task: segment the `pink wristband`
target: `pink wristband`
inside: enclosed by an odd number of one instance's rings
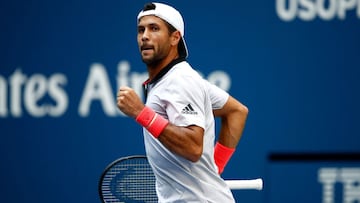
[[[167,125],[168,123],[168,121],[164,118],[158,114],[153,110],[150,108],[145,106],[145,107],[136,118],[136,121],[141,125],[147,129],[155,138],[159,138],[158,137]]]
[[[235,148],[229,148],[223,145],[218,142],[217,142],[214,149],[214,156],[215,162],[218,167],[218,172],[220,175],[223,171],[226,165],[230,159],[233,154],[235,150]]]
[[[136,118],[136,121],[141,125],[146,128],[148,127],[155,115],[156,114],[155,111],[150,108],[146,106],[145,105],[145,109],[144,107],[143,109]]]

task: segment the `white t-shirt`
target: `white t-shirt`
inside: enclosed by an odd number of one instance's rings
[[[199,161],[194,163],[171,152],[165,147],[144,128],[144,138],[145,148],[149,162],[154,172],[156,179],[156,188],[158,197],[160,203],[191,202],[203,202],[224,203],[235,202],[232,194],[229,188],[221,177],[217,173],[217,167],[214,160],[215,123],[213,115],[213,109],[219,109],[225,104],[229,96],[225,91],[211,84],[200,76],[185,60],[176,64],[161,78],[155,83],[149,86],[146,105],[153,109],[171,123],[178,126],[184,126],[195,125],[204,128],[203,153]]]

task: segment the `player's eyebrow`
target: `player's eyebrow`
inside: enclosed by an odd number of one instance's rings
[[[152,23],[144,24],[140,24],[139,22],[138,27],[146,27],[157,26],[161,26],[157,23],[153,22]]]

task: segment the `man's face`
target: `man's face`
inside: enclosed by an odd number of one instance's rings
[[[170,41],[170,37],[171,37],[169,33],[168,28],[163,20],[153,15],[148,15],[150,16],[145,16],[140,19],[138,23],[137,33],[137,38],[139,49],[143,62],[148,65],[152,65],[157,63],[163,59],[168,55],[171,46]]]

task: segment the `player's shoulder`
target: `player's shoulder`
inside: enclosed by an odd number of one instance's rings
[[[201,77],[198,72],[194,69],[193,68],[186,60],[175,65],[169,72],[171,72],[170,77],[172,79],[177,80],[181,80],[185,79],[186,80],[193,79],[198,81]]]
[[[193,69],[190,65],[190,64],[185,61],[177,64],[169,70],[168,75],[167,73],[162,81],[161,80],[161,85],[166,89],[171,89],[173,90],[175,88],[180,91],[180,89],[185,89],[190,91],[192,89],[197,89],[199,90],[204,89],[204,83],[203,79],[199,74],[198,72]]]

